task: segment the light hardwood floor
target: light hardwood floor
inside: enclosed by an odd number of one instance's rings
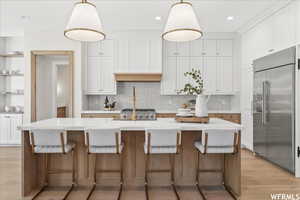
[[[293,178],[293,176],[263,160],[254,156],[251,152],[243,150],[242,155],[242,200],[271,200],[270,193],[277,193],[300,194],[300,179]],[[8,148],[0,147],[0,200],[21,200],[20,193],[21,160],[21,150],[18,148]],[[150,191],[151,199],[160,200],[171,200],[176,199],[171,190],[168,188],[153,187]],[[93,196],[92,200],[105,200],[116,199],[115,196],[117,188],[111,188],[107,187],[96,191]],[[122,200],[145,200],[143,187],[140,188],[130,189],[125,190]],[[181,199],[186,200],[201,200],[201,198],[194,187],[179,187]],[[53,188],[53,190],[45,192],[38,200],[55,200],[60,198],[65,190],[64,188]],[[227,194],[222,191],[207,191],[207,193],[209,200],[227,200],[231,199]],[[88,191],[87,188],[77,188],[71,195],[69,199],[71,200],[84,199]]]

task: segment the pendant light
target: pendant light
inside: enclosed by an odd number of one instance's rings
[[[75,3],[73,10],[66,28],[64,32],[64,34],[67,38],[79,41],[85,41],[89,42],[102,40],[105,39],[105,35],[103,32],[101,21],[98,15],[96,7],[94,4],[87,2],[87,0],[82,0],[81,2]]]
[[[180,1],[180,2],[173,4],[169,12],[169,14],[165,28],[164,32],[162,35],[163,39],[170,41],[178,42],[182,42],[195,40],[201,37],[202,37],[203,33],[201,30],[198,20],[191,3],[187,2],[183,2],[183,0]]]

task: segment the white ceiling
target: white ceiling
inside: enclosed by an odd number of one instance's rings
[[[106,30],[139,29],[162,29],[166,20],[169,8],[176,1],[170,0],[108,0],[89,0],[96,4]],[[276,3],[289,0],[190,0],[193,4],[204,32],[234,32],[257,16],[274,6]],[[71,11],[73,3],[80,0],[0,0],[0,16],[2,31],[20,31],[26,24],[32,27],[43,27],[52,26],[56,24],[65,24]],[[234,21],[226,21],[227,16],[234,16]],[[162,16],[162,21],[154,20],[155,16]],[[25,18],[21,16],[27,16]]]

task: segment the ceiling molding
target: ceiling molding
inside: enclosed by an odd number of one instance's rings
[[[278,12],[282,9],[286,7],[292,3],[296,2],[298,0],[287,0],[285,1],[279,1],[276,3],[271,7],[267,9],[262,13],[256,16],[249,21],[238,29],[238,30],[235,31],[241,34],[242,34],[247,32],[253,28],[257,25],[261,23],[268,18]]]

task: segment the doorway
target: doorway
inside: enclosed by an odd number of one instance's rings
[[[31,54],[31,100],[31,121],[42,120],[52,118],[58,118],[73,117],[73,59],[74,55],[73,51],[32,51]]]

